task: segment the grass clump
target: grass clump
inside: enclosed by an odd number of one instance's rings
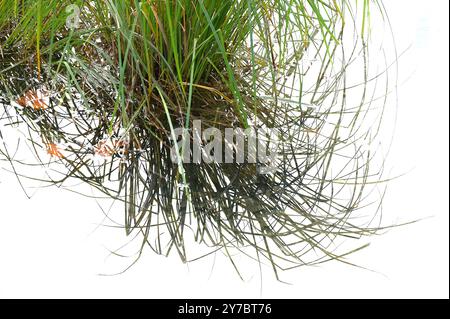
[[[373,14],[368,1],[266,0],[169,0],[48,1],[0,0],[0,7],[0,98],[5,110],[3,118],[11,126],[25,125],[27,141],[37,155],[39,165],[48,166],[40,150],[52,155],[51,166],[58,176],[48,176],[48,183],[60,185],[73,178],[79,179],[125,206],[124,226],[128,234],[140,232],[143,243],[139,256],[147,245],[161,255],[176,251],[184,262],[191,260],[185,246],[188,231],[196,241],[228,255],[234,266],[231,250],[238,250],[261,262],[269,262],[278,277],[278,271],[335,259],[343,261],[344,254],[334,253],[332,246],[337,239],[348,237],[357,238],[375,233],[377,229],[354,221],[353,215],[363,205],[366,185],[371,177],[380,177],[368,170],[372,155],[360,147],[376,136],[379,117],[367,124],[370,99],[368,94],[367,35],[369,12]],[[258,174],[261,163],[185,163],[171,160],[171,148],[176,127],[191,129],[195,120],[201,120],[204,128],[276,129],[283,143],[277,151],[279,163],[277,171],[270,174]],[[347,105],[350,88],[346,76],[354,61],[362,77],[361,98],[356,104]],[[1,151],[11,163],[17,163],[9,150]],[[373,6],[382,11],[381,3],[373,1]]]

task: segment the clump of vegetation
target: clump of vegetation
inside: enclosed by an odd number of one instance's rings
[[[368,42],[370,14],[383,13],[381,2],[365,0],[220,0],[119,0],[70,1],[66,0],[0,0],[0,103],[4,110],[2,119],[6,126],[21,127],[27,138],[20,140],[34,151],[38,164],[53,169],[47,181],[60,186],[70,179],[78,179],[124,205],[126,234],[140,233],[143,243],[140,253],[148,246],[157,253],[167,255],[174,250],[184,262],[194,259],[188,253],[186,238],[192,235],[197,242],[227,254],[237,270],[230,251],[236,249],[261,262],[269,262],[277,276],[280,270],[343,259],[350,252],[336,253],[334,244],[339,238],[358,238],[376,233],[378,228],[370,226],[373,218],[361,223],[354,215],[365,205],[366,186],[381,177],[381,171],[368,169],[373,156],[367,146],[377,136],[382,110],[371,117],[373,97],[369,92]],[[260,174],[261,163],[248,161],[244,163],[183,163],[179,157],[174,163],[172,151],[176,127],[191,129],[195,120],[201,120],[204,128],[276,129],[282,144],[277,150],[277,169],[269,174]],[[4,145],[0,152],[14,167],[14,173],[24,163],[15,160],[14,151]],[[357,70],[360,82],[354,86],[348,78],[349,70]],[[347,102],[353,93],[359,101]]]

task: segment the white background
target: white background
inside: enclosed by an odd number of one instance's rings
[[[389,162],[391,175],[408,174],[390,183],[384,206],[384,214],[391,220],[400,222],[420,218],[427,218],[418,223],[393,230],[381,236],[372,238],[370,247],[352,256],[351,261],[372,270],[365,270],[334,262],[315,267],[299,269],[283,276],[291,285],[276,282],[268,271],[261,284],[257,269],[254,276],[242,282],[227,262],[221,257],[198,262],[188,266],[181,264],[176,256],[167,258],[148,253],[130,271],[118,276],[101,276],[97,274],[113,273],[122,270],[124,264],[115,257],[108,257],[108,248],[112,249],[127,240],[121,230],[109,230],[95,226],[102,221],[102,214],[94,201],[55,188],[40,190],[30,201],[25,197],[13,176],[0,169],[0,297],[107,298],[256,298],[260,297],[273,298],[428,298],[433,297],[448,298],[449,294],[449,169],[448,144],[449,129],[448,68],[448,1],[396,0],[386,2],[400,52],[410,47],[400,60],[399,107],[397,130]]]

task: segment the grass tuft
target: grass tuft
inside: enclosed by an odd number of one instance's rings
[[[239,268],[233,257],[235,250],[271,267],[278,277],[279,271],[334,260],[345,262],[348,253],[358,251],[364,244],[341,253],[335,249],[342,238],[360,238],[377,233],[381,228],[372,226],[375,217],[363,222],[357,213],[366,206],[367,186],[380,179],[383,171],[370,168],[375,153],[363,147],[376,139],[382,117],[374,106],[376,99],[369,92],[371,81],[366,36],[370,31],[369,17],[384,16],[369,11],[369,0],[197,0],[140,1],[134,0],[70,1],[0,0],[0,103],[5,111],[1,117],[6,126],[21,127],[26,138],[22,141],[34,151],[37,165],[51,167],[52,173],[39,181],[61,186],[74,179],[81,181],[125,207],[124,227],[128,234],[139,234],[143,244],[137,258],[147,246],[157,253],[167,255],[175,251],[185,263],[199,258],[189,254],[186,244],[191,238],[212,250],[207,255],[220,249],[229,257],[234,267]],[[201,120],[204,128],[276,129],[283,142],[278,151],[278,170],[270,175],[258,174],[261,163],[213,163],[189,164],[182,161],[185,143],[175,162],[171,161],[171,148],[178,126],[192,131],[195,120]],[[28,92],[40,92],[48,108],[35,108],[24,102]],[[13,165],[16,176],[24,178],[15,167],[23,165],[4,144],[0,154]],[[350,70],[357,70],[361,81],[355,86],[349,79]],[[80,9],[79,25],[71,28],[67,21],[78,21],[73,5]],[[357,102],[349,102],[349,96],[357,97]],[[99,163],[97,154],[104,156]]]

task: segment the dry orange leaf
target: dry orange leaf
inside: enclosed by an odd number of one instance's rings
[[[128,150],[128,144],[126,141],[113,139],[114,140],[108,139],[110,140],[103,140],[98,143],[95,147],[95,154],[99,156],[106,157],[110,157],[114,155],[115,154],[123,155],[127,154]]]
[[[29,106],[36,110],[43,110],[47,109],[48,105],[45,103],[41,92],[30,90],[22,97],[21,97],[16,101],[20,106],[25,107]]]
[[[47,149],[47,153],[52,156],[55,157],[59,158],[63,158],[64,157],[61,152],[59,148],[56,144],[52,143],[50,143],[46,145]]]

